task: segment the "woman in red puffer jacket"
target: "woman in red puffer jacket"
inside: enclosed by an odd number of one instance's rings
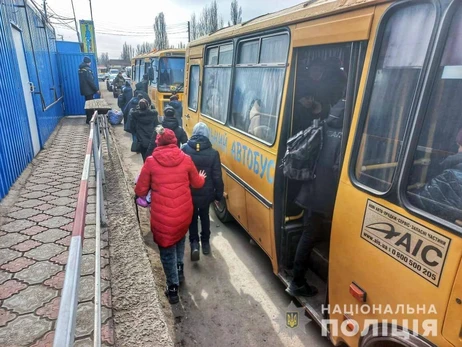
[[[161,260],[167,280],[167,287],[166,294],[171,304],[179,302],[178,289],[180,282],[184,280],[183,269],[183,262],[185,242],[185,237],[193,216],[193,206],[190,187],[201,188],[205,182],[205,172],[198,172],[191,158],[180,150],[177,145],[177,140],[172,130],[159,126],[155,129],[158,134],[156,141],[157,146],[151,156],[147,158],[142,169],[135,188],[136,195],[145,197],[151,188],[151,228],[155,241],[159,246]]]

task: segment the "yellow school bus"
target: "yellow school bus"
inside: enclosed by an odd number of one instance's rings
[[[162,116],[164,107],[168,104],[173,93],[176,93],[181,101],[183,100],[183,91],[185,71],[185,49],[167,49],[169,50],[155,51],[140,55],[132,59],[132,68],[133,72],[132,87],[135,89],[136,84],[142,81],[144,75],[148,75],[149,82],[148,87],[148,94],[158,111],[160,116]]]
[[[338,162],[339,178],[325,184],[326,192],[334,190],[333,216],[322,220],[323,237],[311,253],[306,280],[318,288],[318,296],[297,298],[335,345],[344,343],[350,346],[462,346],[462,172],[462,1],[456,0],[384,1],[378,0],[320,0],[311,1],[228,28],[190,43],[186,51],[184,126],[190,135],[195,123],[202,121],[210,127],[212,143],[221,155],[225,192],[223,201],[213,207],[222,222],[234,217],[271,259],[274,273],[287,284],[291,279],[298,240],[307,228],[304,217],[308,212],[296,203],[305,182],[287,179],[281,166],[289,138],[310,125],[313,119],[326,117],[341,100],[344,108]]]

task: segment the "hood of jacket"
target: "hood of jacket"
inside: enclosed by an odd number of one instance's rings
[[[181,164],[185,158],[186,154],[180,150],[176,144],[171,144],[163,146],[157,146],[154,151],[152,155],[155,160],[162,166],[167,167],[173,167],[177,166]]]
[[[462,164],[462,152],[459,152],[455,154],[450,156],[449,156],[440,163],[442,164],[440,164],[443,170],[454,168],[454,167],[460,165],[458,164]]]
[[[201,122],[198,122],[193,128],[192,136],[199,135],[205,136],[206,138],[210,138],[210,131],[208,127],[205,123]]]
[[[86,63],[82,63],[79,65],[79,69],[85,69],[90,70],[90,68]]]
[[[169,129],[174,130],[179,127],[179,123],[177,119],[174,117],[164,117],[164,119],[162,123],[162,126]]]
[[[137,107],[135,111],[137,114],[137,120],[140,124],[145,125],[149,125],[157,121],[157,113],[156,111],[147,109],[148,110],[141,110]]]
[[[193,135],[188,141],[187,145],[193,149],[193,150],[198,151],[204,150],[212,147],[210,140],[206,137],[202,135]]]

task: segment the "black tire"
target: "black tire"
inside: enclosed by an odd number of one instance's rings
[[[118,98],[118,92],[114,91],[113,94],[114,98]]]
[[[215,202],[213,204],[214,211],[218,218],[222,223],[227,223],[233,221],[234,219],[227,209],[226,201],[227,200],[223,198],[219,203]]]

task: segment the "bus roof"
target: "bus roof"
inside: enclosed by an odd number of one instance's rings
[[[261,30],[275,27],[279,27],[311,19],[322,17],[336,13],[344,12],[362,7],[367,7],[373,5],[393,1],[391,0],[309,0],[288,8],[276,12],[263,15],[234,26],[223,28],[212,34],[198,39],[189,43],[190,47],[198,46],[204,44],[225,39]]]
[[[165,49],[167,50],[162,50],[158,51],[154,50],[150,52],[141,54],[131,59],[133,61],[140,59],[143,59],[155,57],[168,56],[170,55],[175,56],[184,56],[185,54],[185,49]]]

